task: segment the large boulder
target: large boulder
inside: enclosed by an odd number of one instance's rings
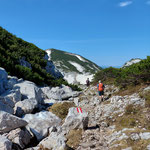
[[[86,129],[88,125],[88,114],[83,110],[79,108],[71,107],[73,108],[70,108],[67,116],[63,125],[62,126],[63,130],[64,130],[68,133],[69,131],[73,129],[77,129],[81,128],[82,129]]]
[[[6,71],[4,71],[6,70],[0,67],[0,94],[2,94],[5,90],[5,89],[7,82],[7,75],[8,75]]]
[[[59,101],[69,99],[71,97],[77,97],[80,93],[76,91],[72,91],[72,89],[68,86],[63,85],[59,87],[52,87],[54,88],[46,87],[41,88],[43,92],[47,97],[48,98],[50,99],[61,100]]]
[[[29,130],[31,134],[35,135],[38,141],[39,141],[44,138],[48,135],[48,129],[53,126],[57,126],[61,123],[61,119],[57,117],[57,116],[50,112],[46,111],[44,111],[34,114],[26,114],[23,119],[27,121],[28,123],[28,125],[26,126],[28,130]]]
[[[30,99],[26,99],[22,101],[20,101],[15,104],[15,109],[14,107],[15,113],[18,117],[19,116],[23,116],[21,115],[32,113],[34,109],[38,107],[38,103],[36,99],[32,98]]]
[[[20,89],[21,95],[22,93],[22,98],[25,99],[29,99],[33,98],[37,100],[39,104],[43,103],[43,93],[41,89],[36,86],[33,82],[27,81],[22,81],[21,83],[15,84],[14,88],[15,87],[19,87]]]
[[[28,123],[24,120],[8,113],[3,111],[0,111],[0,134],[3,133],[5,133],[17,128],[26,126],[27,124]]]
[[[6,103],[5,99],[1,97],[0,98],[0,111],[4,111],[10,113],[11,114],[15,113],[14,112],[13,108],[8,105],[8,103]]]
[[[52,132],[48,137],[44,139],[39,143],[39,147],[43,147],[41,148],[45,149],[60,150],[65,150],[66,148],[66,142],[67,140],[63,134],[59,134],[58,132]]]
[[[12,150],[12,142],[8,140],[5,136],[1,135],[0,136],[0,150]]]
[[[13,108],[18,101],[21,101],[21,95],[20,90],[21,89],[17,88],[12,90],[7,90],[6,92],[1,95],[5,100],[6,104]]]
[[[17,129],[10,131],[6,136],[8,139],[14,143],[19,145],[22,149],[29,144],[32,137],[29,132],[25,129],[23,129],[17,128]]]
[[[14,85],[18,83],[18,78],[14,76],[8,76],[7,80],[8,78],[8,80],[7,84],[6,89],[12,89]]]

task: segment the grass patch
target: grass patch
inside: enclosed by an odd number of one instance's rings
[[[150,112],[150,108],[145,108],[138,106],[128,105],[125,110],[125,112],[122,117],[121,115],[119,118],[118,114],[115,114],[112,119],[107,119],[108,124],[111,126],[111,125],[115,125],[116,126],[116,130],[119,131],[123,129],[124,128],[133,128],[137,127],[138,128],[140,127],[141,129],[144,128],[147,130],[150,130],[150,120],[149,116]],[[113,120],[115,121],[112,121]]]
[[[132,150],[146,150],[148,145],[149,145],[150,141],[150,140],[139,140],[133,141],[132,139],[128,138],[128,139],[115,142],[114,144],[119,144],[119,146],[118,147],[114,147],[109,150],[120,150],[130,147],[132,147]]]
[[[75,106],[73,102],[65,102],[63,103],[59,103],[53,104],[50,108],[49,106],[48,111],[52,112],[53,113],[57,116],[63,120],[65,117],[66,119],[66,117],[68,113],[68,111],[70,107],[74,107]]]
[[[139,85],[133,86],[132,85],[125,87],[127,88],[121,89],[117,92],[113,94],[115,95],[123,96],[127,95],[131,95],[135,93],[139,93],[141,89],[145,87],[145,85],[141,85],[143,84]]]
[[[136,107],[132,104],[130,104],[126,106],[125,110],[125,114],[128,115],[133,114],[137,114],[140,110],[140,108],[138,107]]]
[[[79,146],[80,141],[82,137],[82,129],[78,129],[76,130],[70,130],[69,134],[67,136],[68,142],[67,140],[67,145],[72,148],[75,149]]]

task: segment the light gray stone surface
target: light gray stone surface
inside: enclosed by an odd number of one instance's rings
[[[150,132],[143,132],[145,133],[141,133],[139,134],[142,140],[146,140],[150,139]]]
[[[5,133],[17,128],[26,126],[27,124],[28,123],[24,120],[8,113],[3,111],[0,111],[0,134],[3,133]]]
[[[36,137],[39,141],[46,137],[48,134],[48,129],[53,126],[57,126],[60,125],[61,121],[61,119],[57,117],[57,116],[50,112],[46,111],[44,111],[34,114],[26,114],[23,119],[27,121],[28,123],[27,128],[32,134],[36,136]]]
[[[0,136],[0,150],[12,150],[12,142],[8,140],[5,136],[1,135]]]
[[[29,144],[30,140],[32,137],[29,132],[25,129],[23,130],[24,129],[21,130],[20,128],[16,128],[18,129],[13,130],[8,133],[7,138],[14,143],[18,144],[22,149]]]
[[[30,98],[32,99],[26,99],[22,101],[20,101],[15,104],[15,109],[14,107],[15,113],[18,117],[19,116],[23,116],[21,115],[32,113],[35,108],[38,108],[38,103],[36,99],[34,98]]]
[[[68,99],[71,97],[77,97],[80,93],[81,92],[72,91],[72,89],[70,87],[63,85],[59,87],[52,87],[54,88],[46,87],[41,88],[43,92],[47,97],[47,98],[52,99],[58,100],[60,101]]]
[[[78,128],[85,129],[88,125],[88,114],[83,110],[82,109],[82,114],[79,108],[79,113],[75,107],[71,107],[73,108],[70,108],[67,116],[63,125],[62,124],[63,131],[64,129],[67,133],[68,132],[73,129],[80,129]]]
[[[36,86],[33,82],[27,81],[23,81],[23,82],[16,84],[15,83],[15,87],[19,87],[20,89],[21,95],[22,93],[22,98],[25,99],[35,98],[38,102],[39,103],[43,103],[43,93],[41,89]]]
[[[63,134],[59,134],[56,132],[52,132],[48,137],[42,140],[39,144],[39,146],[42,145],[44,149],[45,147],[45,149],[48,148],[46,149],[59,150],[65,150],[66,148],[66,142],[67,140]]]
[[[4,111],[10,113],[11,114],[15,113],[14,112],[13,108],[8,105],[8,103],[6,103],[5,99],[1,97],[0,98],[0,111]]]
[[[5,101],[7,104],[8,105],[13,108],[17,102],[21,101],[21,95],[20,90],[21,89],[17,88],[12,90],[7,90],[6,92],[1,95],[5,100]]]

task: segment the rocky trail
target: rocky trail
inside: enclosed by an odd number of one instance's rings
[[[137,115],[134,116],[136,124],[132,126],[132,122],[130,123],[122,126],[118,125],[122,123],[122,121],[118,122],[117,119],[122,117],[123,118],[123,120],[126,115],[126,110],[128,106],[135,106],[133,107],[140,109],[138,108],[145,109],[145,103],[145,99],[141,99],[137,93],[135,93],[129,96],[130,95],[122,96],[109,96],[118,91],[118,89],[112,86],[106,86],[105,93],[105,101],[103,102],[100,101],[98,95],[97,91],[95,87],[91,87],[84,91],[84,94],[80,97],[83,101],[79,102],[79,106],[84,110],[88,112],[89,121],[88,128],[82,132],[82,137],[80,141],[80,143],[77,149],[78,150],[133,150],[145,150],[149,150],[150,145],[150,134],[149,129],[144,128],[141,124],[140,120],[141,119],[135,116]],[[129,118],[127,120],[130,122],[130,116],[126,116]],[[147,88],[142,91],[145,91],[149,88]],[[132,111],[134,111],[129,109],[128,111]],[[146,110],[145,110],[145,114],[143,115],[146,115]],[[135,122],[132,119],[133,123]]]
[[[91,86],[81,92],[73,91],[70,87],[63,85],[59,87],[39,87],[32,82],[14,77],[8,76],[7,72],[2,68],[0,68],[0,150],[74,150],[150,150],[150,86],[140,88],[138,92],[136,92],[120,96],[115,92],[119,92],[118,88],[111,85],[105,85],[105,101],[100,102],[96,87]],[[82,108],[82,113],[77,111],[77,107]]]

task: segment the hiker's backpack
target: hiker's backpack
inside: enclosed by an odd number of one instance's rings
[[[99,83],[99,88],[98,89],[99,91],[103,91],[104,90],[103,85],[103,83]]]

